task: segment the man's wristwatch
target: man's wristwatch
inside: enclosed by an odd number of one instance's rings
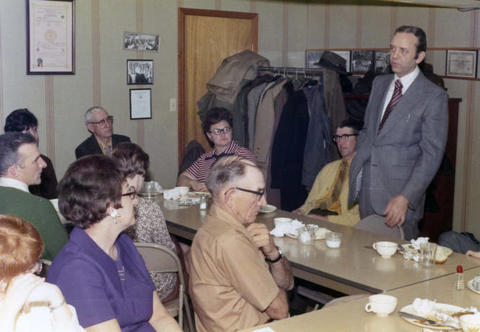
[[[265,261],[268,263],[272,264],[278,262],[283,256],[281,249],[277,247],[278,252],[279,254],[277,258],[273,259],[273,260],[267,257],[265,257]]]

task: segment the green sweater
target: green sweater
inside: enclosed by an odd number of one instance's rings
[[[51,203],[47,200],[41,197],[13,188],[0,186],[0,214],[8,214],[17,216],[33,224],[39,232],[45,245],[45,249],[42,257],[52,261],[68,240],[68,235],[58,216],[56,211]]]

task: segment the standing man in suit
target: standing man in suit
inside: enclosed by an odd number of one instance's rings
[[[403,228],[406,240],[418,236],[418,221],[422,218],[423,213],[426,189],[436,173],[443,156],[447,138],[448,121],[447,96],[445,91],[429,81],[420,71],[418,65],[425,59],[426,45],[426,35],[422,29],[414,26],[402,26],[397,28],[390,44],[390,61],[394,75],[379,75],[374,81],[364,120],[364,127],[358,136],[357,151],[350,168],[350,179],[349,204],[359,201],[361,219],[373,214],[385,216],[385,222],[389,227],[399,226]]]
[[[130,142],[130,138],[126,136],[113,134],[113,116],[109,115],[105,109],[99,106],[95,106],[88,109],[85,113],[85,123],[88,130],[92,135],[80,144],[75,150],[76,159],[78,159],[86,155],[99,154],[111,155],[112,150],[118,144],[122,142]]]

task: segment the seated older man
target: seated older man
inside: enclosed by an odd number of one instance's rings
[[[16,109],[9,114],[6,119],[4,129],[5,133],[10,132],[16,132],[27,133],[33,136],[37,142],[38,145],[39,141],[39,137],[37,129],[38,127],[38,121],[35,115],[24,107],[23,109]],[[57,180],[53,164],[47,156],[41,154],[41,157],[46,164],[46,166],[42,171],[40,184],[30,185],[28,190],[33,194],[49,199],[53,199],[57,198]]]
[[[75,155],[77,159],[87,155],[98,154],[102,154],[110,156],[115,147],[122,142],[130,142],[130,138],[123,135],[113,134],[113,116],[109,115],[103,107],[95,106],[88,109],[84,115],[86,127],[91,134],[91,136],[83,141],[75,150]]]
[[[52,204],[47,200],[42,197],[31,194],[28,189],[28,185],[38,185],[41,181],[41,174],[46,165],[39,152],[36,139],[32,135],[15,132],[10,132],[0,136],[0,214],[13,215],[30,222],[39,232],[45,245],[45,249],[42,257],[47,259],[52,260],[68,241],[68,235],[59,218]]]
[[[348,207],[349,177],[349,171],[352,160],[355,154],[356,144],[356,137],[358,134],[358,124],[351,120],[345,120],[339,126],[333,139],[342,158],[325,165],[316,177],[314,184],[304,204],[293,212],[298,214],[305,215],[318,219],[348,226],[355,226],[360,219],[358,203]]]
[[[274,243],[266,226],[255,221],[260,206],[265,203],[264,189],[265,183],[261,171],[251,162],[236,156],[231,156],[219,160],[212,169],[205,184],[213,196],[213,202],[204,225],[198,231],[193,241],[191,252],[191,265],[190,288],[195,311],[196,326],[199,332],[230,331],[252,327],[266,322],[272,319],[282,319],[288,317],[288,305],[286,291],[293,287],[293,277],[288,262]]]

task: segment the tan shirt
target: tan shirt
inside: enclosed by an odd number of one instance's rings
[[[269,316],[264,312],[278,294],[279,290],[270,272],[262,252],[255,246],[243,225],[227,212],[213,205],[206,219],[206,223],[199,229],[194,238],[191,250],[191,264],[190,287],[195,313],[196,324],[198,332],[234,331],[262,324],[269,320]]]

